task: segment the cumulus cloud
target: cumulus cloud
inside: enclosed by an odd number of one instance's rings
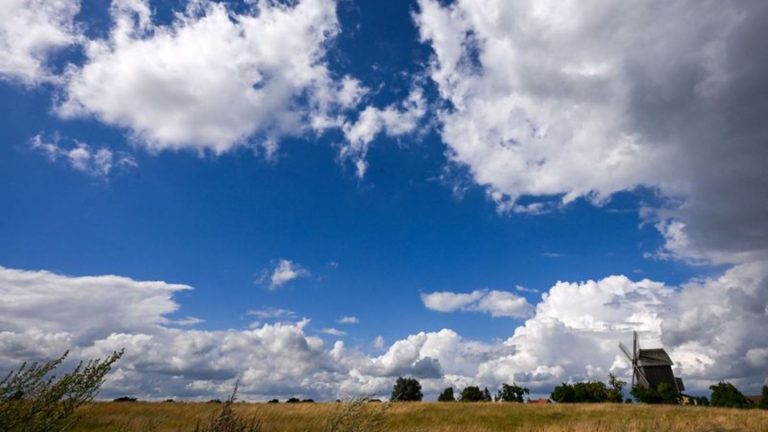
[[[768,178],[763,169],[768,126],[757,119],[768,113],[764,103],[768,57],[759,43],[767,37],[765,23],[768,7],[763,1],[724,1],[703,6],[698,2],[654,2],[628,5],[599,2],[524,1],[520,2],[462,0],[444,6],[434,0],[421,0],[415,18],[422,40],[432,46],[434,56],[430,74],[446,107],[438,114],[450,161],[468,168],[475,181],[484,186],[502,210],[529,211],[517,201],[521,197],[536,197],[535,206],[546,208],[556,196],[562,204],[583,196],[599,204],[616,192],[646,185],[670,199],[664,209],[649,209],[645,216],[659,222],[668,240],[666,252],[675,257],[696,257],[712,262],[736,263],[765,258],[768,247]]]
[[[470,293],[458,293],[446,291],[427,293],[423,293],[421,297],[423,304],[429,309],[441,312],[468,311],[473,311],[489,313],[494,317],[513,317],[520,318],[527,317],[530,313],[532,308],[525,298],[518,296],[511,292],[492,290],[476,290]]]
[[[433,395],[449,385],[460,388],[471,384],[497,388],[501,383],[515,381],[539,392],[548,392],[557,382],[606,378],[609,371],[628,377],[629,366],[616,346],[619,340],[630,341],[632,330],[639,330],[643,347],[663,345],[675,360],[678,373],[692,390],[701,390],[721,378],[732,381],[748,392],[756,391],[766,378],[765,366],[768,336],[752,323],[766,321],[766,280],[759,269],[740,265],[721,277],[692,282],[678,288],[647,280],[633,281],[620,275],[578,283],[559,282],[545,294],[535,313],[505,341],[482,342],[470,340],[449,329],[412,334],[387,346],[380,336],[373,342],[380,355],[372,355],[338,341],[328,348],[320,338],[307,335],[308,319],[259,325],[251,329],[201,330],[173,327],[177,321],[168,316],[179,310],[173,294],[190,289],[189,285],[139,281],[119,276],[67,276],[44,271],[28,271],[0,268],[0,370],[7,370],[25,360],[43,360],[71,348],[73,359],[101,357],[116,349],[126,348],[126,354],[105,384],[103,397],[130,394],[149,399],[173,397],[205,399],[229,393],[236,379],[240,380],[242,398],[259,400],[296,395],[328,400],[363,394],[386,396],[397,376],[419,377],[427,394]],[[280,309],[262,308],[261,317],[294,316]],[[719,289],[728,292],[726,302],[714,295]],[[737,316],[747,304],[751,315]],[[322,329],[326,333],[339,335],[338,330]]]
[[[273,290],[278,289],[287,283],[299,278],[310,276],[310,271],[299,264],[287,259],[279,259],[274,269],[270,272],[265,272],[259,280],[260,283],[265,282],[268,278],[268,289]]]
[[[140,144],[152,150],[183,149],[221,153],[242,145],[258,144],[269,157],[276,151],[279,137],[302,134],[309,117],[358,102],[362,90],[358,82],[349,76],[337,81],[324,62],[327,43],[339,32],[334,2],[330,0],[303,0],[289,6],[276,2],[259,2],[252,5],[252,10],[236,13],[220,2],[194,1],[168,25],[155,24],[147,1],[114,0],[111,9],[113,25],[108,38],[87,41],[85,64],[70,70],[66,79],[65,98],[56,111],[65,118],[93,116],[106,123],[128,129]]]
[[[53,80],[55,75],[48,68],[48,57],[53,51],[78,43],[79,33],[74,23],[74,17],[79,11],[81,3],[77,0],[61,0],[52,2],[45,0],[9,0],[3,2],[3,6],[0,10],[0,78],[5,79],[17,80],[27,85],[31,85]]]
[[[106,178],[114,168],[136,167],[137,163],[132,156],[124,152],[114,152],[106,147],[95,148],[85,143],[75,139],[71,139],[55,134],[51,137],[46,138],[41,134],[37,134],[28,141],[29,147],[34,150],[43,154],[52,162],[63,161],[76,170],[92,176]]]

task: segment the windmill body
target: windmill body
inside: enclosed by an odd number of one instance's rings
[[[644,349],[640,349],[637,333],[633,332],[633,348],[631,352],[621,343],[619,345],[621,349],[631,362],[633,370],[632,383],[632,387],[639,385],[646,388],[657,389],[660,384],[665,383],[677,390],[678,393],[684,391],[684,386],[681,379],[675,377],[672,368],[673,362],[667,353],[663,348]]]

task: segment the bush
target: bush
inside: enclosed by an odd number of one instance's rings
[[[529,394],[529,389],[524,387],[519,386],[514,383],[511,385],[504,383],[501,388],[498,392],[497,396],[497,400],[508,402],[518,402],[522,403],[524,400],[524,395]]]
[[[375,432],[384,431],[384,417],[390,404],[383,404],[371,405],[368,398],[358,398],[346,402],[340,403],[336,411],[326,422],[324,432]]]
[[[421,401],[423,397],[421,384],[416,379],[399,377],[396,382],[393,388],[390,400],[393,401]]]
[[[550,399],[557,402],[562,403],[571,403],[576,402],[576,397],[574,389],[572,385],[566,383],[562,383],[561,385],[555,387],[550,395]]]
[[[267,402],[269,404],[275,404],[279,403],[279,400],[277,399],[272,399]]]
[[[441,392],[437,400],[439,402],[455,402],[456,400],[454,395],[454,391],[452,387],[448,387]]]
[[[112,354],[103,360],[97,359],[79,363],[72,372],[65,374],[57,379],[50,374],[66,359],[67,352],[57,359],[43,363],[22,364],[20,368],[11,372],[0,381],[0,431],[9,432],[65,431],[69,429],[74,422],[73,413],[80,406],[93,399],[104,381],[104,377],[110,370],[112,366],[123,354],[122,350]]]
[[[747,407],[749,402],[741,392],[733,385],[727,382],[720,382],[716,385],[709,386],[712,391],[711,398],[711,405],[718,407],[731,407],[740,408]]]

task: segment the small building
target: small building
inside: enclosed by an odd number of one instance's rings
[[[538,404],[542,405],[546,404],[550,404],[552,403],[551,400],[550,400],[546,398],[534,399],[530,399],[530,397],[527,401],[528,404]]]

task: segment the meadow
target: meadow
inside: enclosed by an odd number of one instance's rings
[[[768,431],[768,410],[629,404],[591,404],[529,405],[510,403],[398,403],[389,405],[370,403],[364,409],[369,412],[386,409],[382,431],[465,432],[510,431],[540,431],[549,432],[584,431],[661,432],[665,431],[684,432]],[[221,410],[221,405],[202,403],[137,403],[92,403],[80,408],[78,412],[80,418],[74,428],[75,432],[107,431],[112,432],[165,432],[192,431],[197,423],[210,418]],[[267,404],[261,403],[237,403],[235,409],[238,414],[256,417],[262,421],[262,432],[280,431],[284,432],[327,431],[327,420],[342,409],[341,403]]]

